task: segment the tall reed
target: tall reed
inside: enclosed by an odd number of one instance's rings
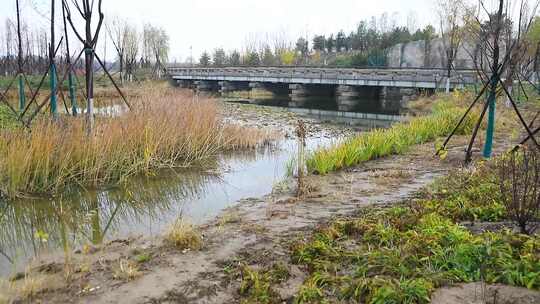
[[[96,128],[92,136],[86,136],[84,120],[66,117],[59,121],[54,122],[47,118],[41,118],[33,124],[31,132],[21,129],[8,129],[0,130],[0,193],[11,198],[34,194],[55,194],[71,185],[84,186],[96,186],[107,183],[122,181],[131,175],[165,167],[211,166],[216,163],[216,154],[222,151],[254,147],[268,139],[269,135],[263,131],[222,124],[218,116],[217,105],[210,99],[194,99],[191,95],[168,89],[150,89],[144,94],[132,100],[133,110],[115,117],[99,117],[96,121]]]

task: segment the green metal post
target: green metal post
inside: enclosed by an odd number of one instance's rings
[[[18,75],[19,81],[19,109],[22,113],[24,111],[26,104],[26,100],[25,91],[24,87],[23,74],[19,73],[19,77]]]
[[[77,103],[75,93],[75,85],[73,80],[73,76],[72,72],[69,72],[68,78],[69,92],[71,103],[72,108],[72,112],[73,116],[77,116]]]
[[[493,138],[495,126],[495,119],[496,97],[496,86],[498,81],[498,77],[494,77],[491,84],[491,88],[488,99],[488,123],[486,133],[486,137],[483,154],[484,158],[490,158],[492,154],[493,142]]]
[[[56,66],[53,62],[50,68],[50,89],[51,91],[50,106],[53,117],[57,117],[57,98],[56,94],[57,90],[56,67]]]

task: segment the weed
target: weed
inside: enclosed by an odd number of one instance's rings
[[[284,264],[278,262],[273,264],[268,268],[257,271],[245,265],[240,267],[240,273],[241,283],[239,293],[243,298],[242,303],[258,303],[262,304],[281,303],[279,296],[272,287],[272,285],[285,282],[290,276],[288,269]]]
[[[36,275],[30,275],[29,273],[25,273],[23,278],[15,281],[0,280],[0,303],[11,303],[31,299],[44,290],[47,289],[49,283],[45,277]]]
[[[247,265],[241,268],[241,283],[239,293],[243,298],[242,303],[252,303],[263,304],[280,303],[279,296],[271,287],[271,276],[266,272],[259,272],[248,267]]]
[[[135,255],[133,259],[139,264],[143,264],[151,260],[151,256],[148,254],[144,254],[145,253],[141,254]]]
[[[192,250],[198,250],[202,248],[202,237],[200,233],[196,227],[182,219],[177,219],[171,226],[167,232],[165,236],[165,241],[170,244],[181,250],[191,249]]]
[[[238,223],[242,220],[240,216],[237,212],[228,212],[224,214],[223,214],[219,220],[219,225],[221,226],[234,223]]]
[[[117,265],[113,267],[113,277],[118,280],[127,281],[131,281],[142,275],[142,273],[139,269],[137,265],[137,264],[134,263],[125,259],[120,259]]]

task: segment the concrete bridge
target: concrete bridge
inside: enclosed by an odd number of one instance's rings
[[[289,100],[289,107],[303,107],[311,100],[319,98],[334,98],[338,111],[352,111],[361,103],[366,100],[377,101],[383,110],[393,112],[415,97],[421,92],[431,92],[446,85],[447,80],[445,71],[440,69],[351,69],[296,67],[238,67],[216,68],[202,68],[170,67],[167,70],[169,76],[180,86],[193,88],[200,92],[220,92],[224,94],[231,91],[257,89],[264,89],[272,92],[276,95],[287,96]],[[476,76],[473,70],[462,70],[453,72],[450,82],[450,88],[458,88],[476,83]]]

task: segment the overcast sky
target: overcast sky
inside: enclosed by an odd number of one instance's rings
[[[344,29],[347,33],[354,29],[359,21],[387,12],[391,16],[396,13],[402,25],[406,25],[407,16],[412,12],[417,16],[416,21],[418,26],[436,22],[433,0],[271,0],[265,1],[253,0],[103,0],[106,18],[116,15],[121,16],[142,27],[143,23],[147,22],[164,27],[171,38],[171,47],[170,58],[185,61],[190,54],[190,46],[193,50],[193,55],[196,59],[205,50],[211,51],[218,46],[227,50],[240,49],[248,36],[263,36],[267,33],[284,32],[292,41],[301,36],[308,36],[310,40],[316,34],[328,34]],[[48,14],[49,0],[20,0],[26,21],[34,25],[46,27],[48,22],[46,18],[36,13],[35,7],[44,15]],[[0,16],[2,20],[7,17],[15,18],[15,0],[0,0]]]

